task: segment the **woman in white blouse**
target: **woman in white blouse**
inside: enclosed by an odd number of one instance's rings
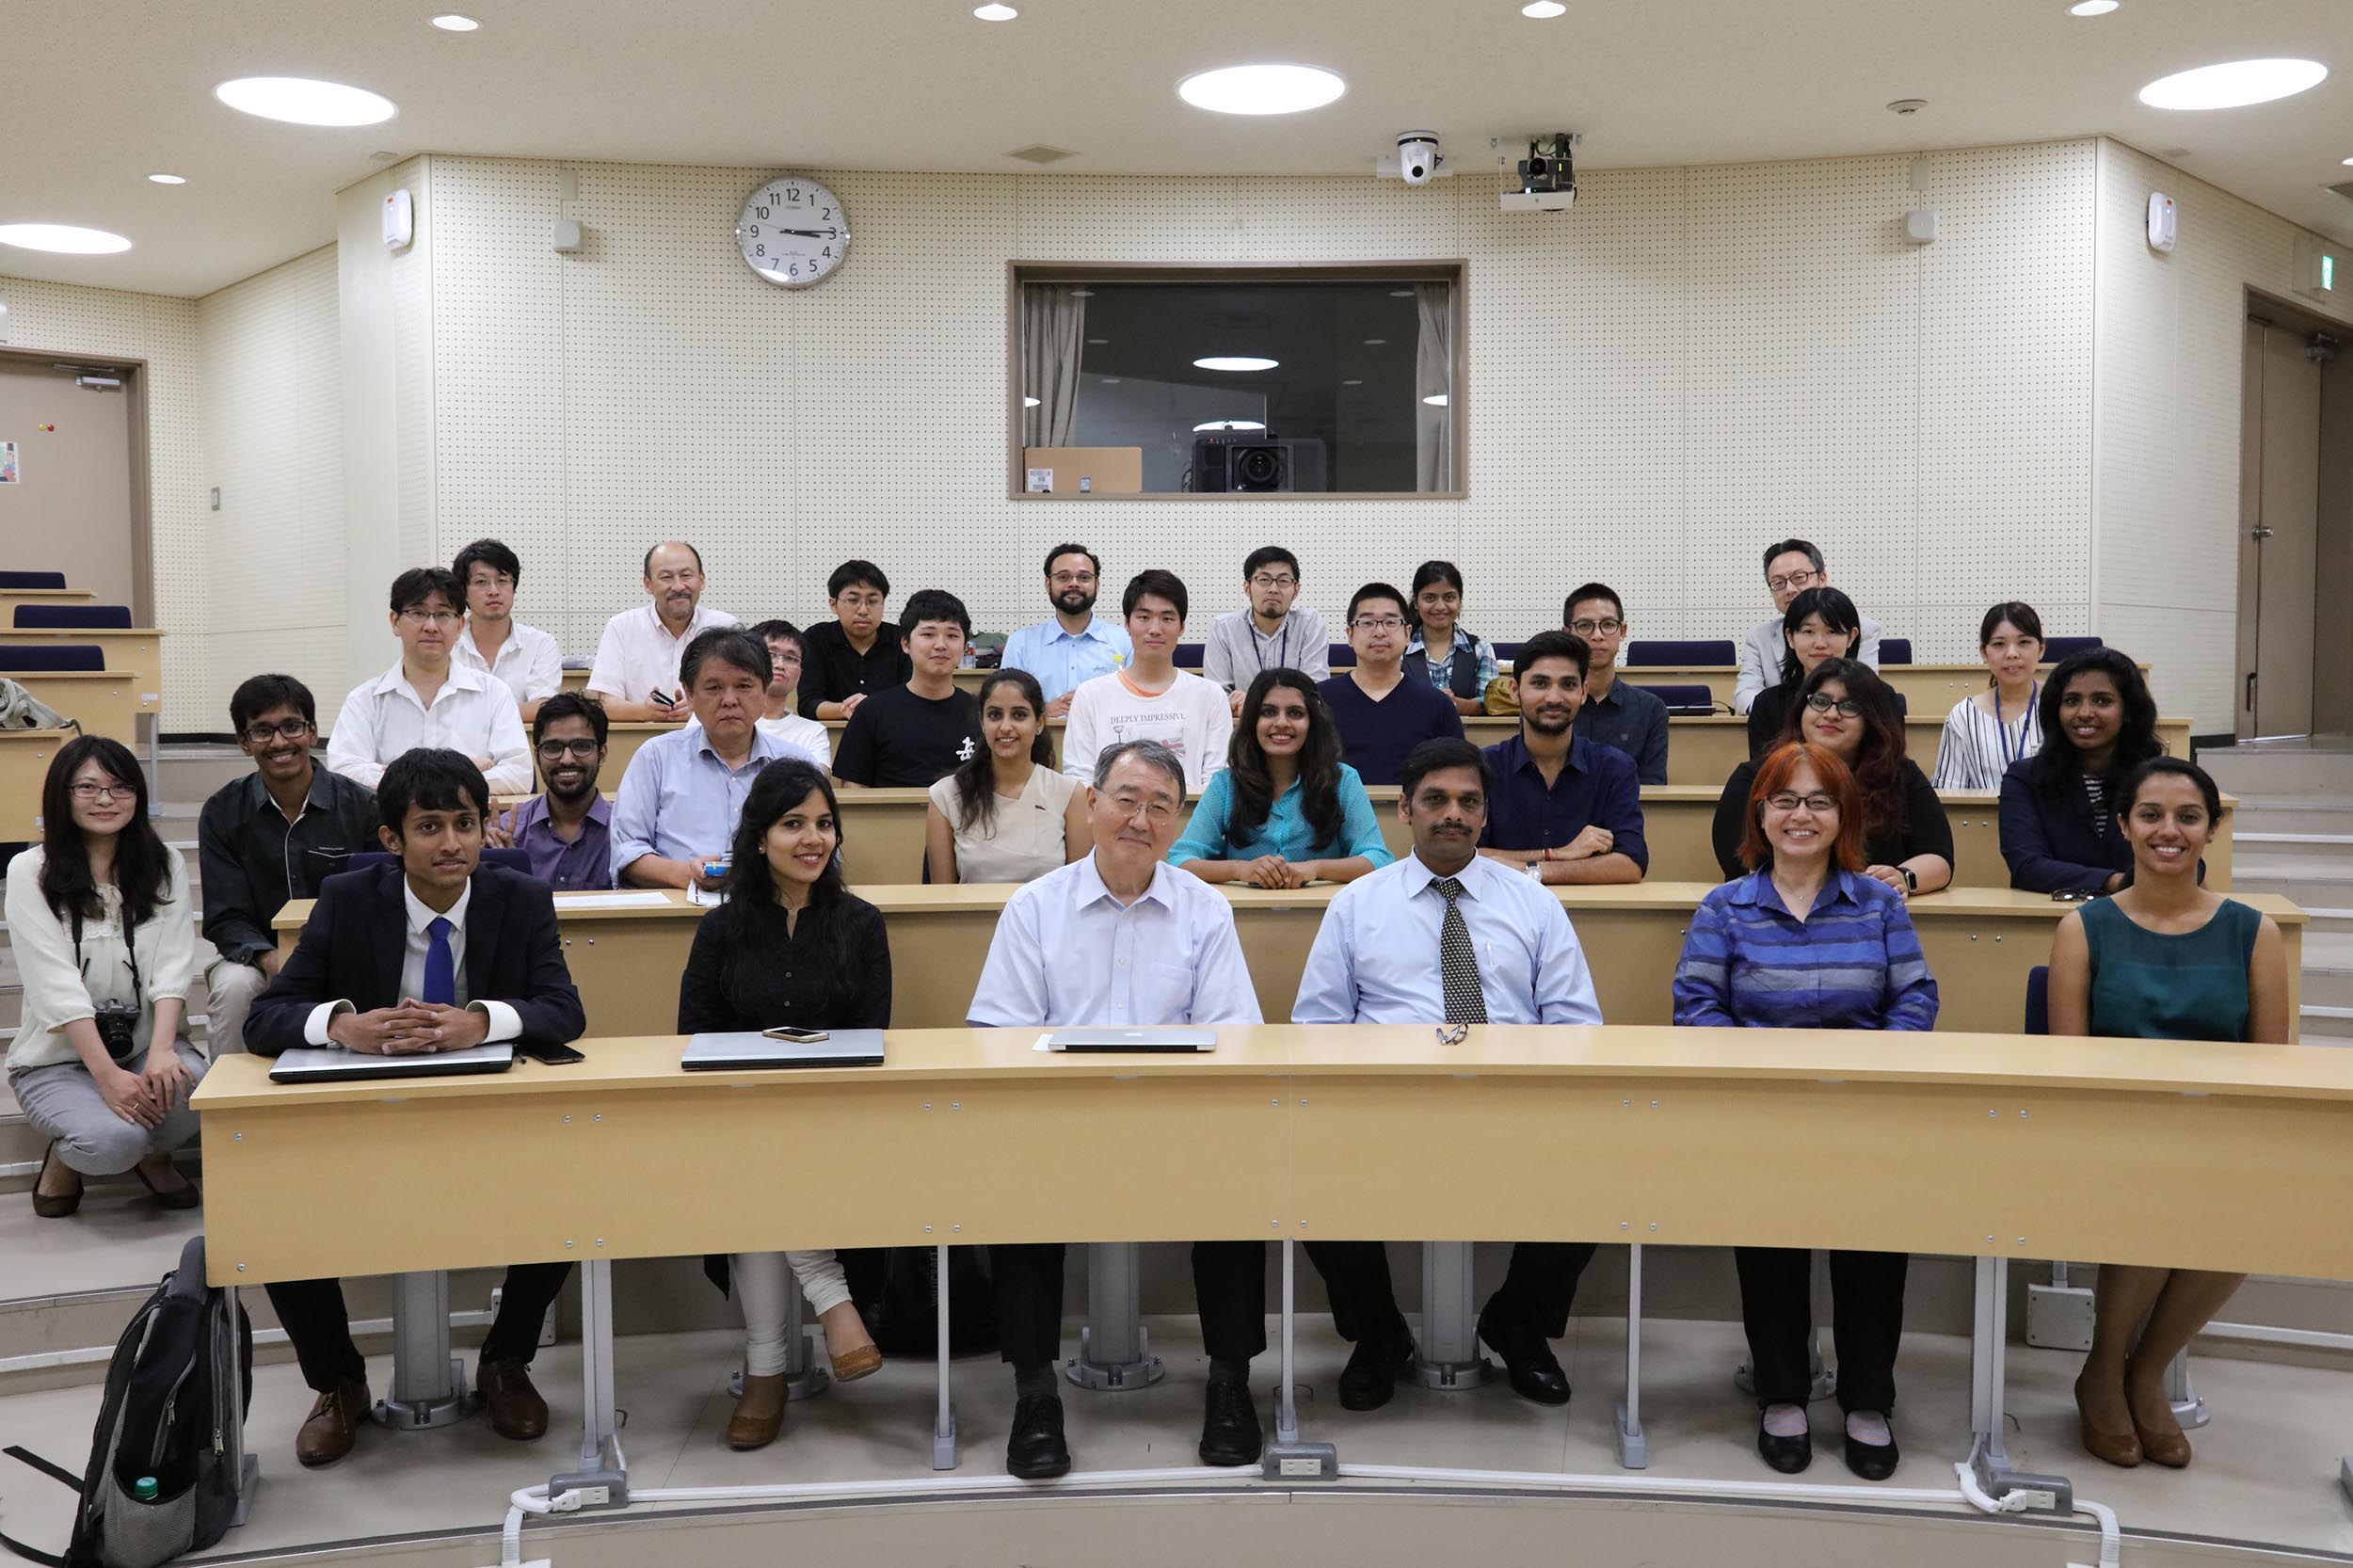
[[[1033,676],[1021,669],[1003,669],[985,678],[977,695],[987,748],[931,785],[926,822],[926,872],[934,884],[1029,882],[1085,855],[1094,847],[1084,792],[1079,781],[1055,770],[1050,740],[1045,732],[1043,691]]]
[[[2043,657],[2044,640],[2038,612],[2025,602],[2006,601],[1990,607],[1981,621],[1980,653],[1990,672],[1989,689],[1957,702],[1945,720],[1931,783],[1938,790],[1998,790],[2009,764],[2039,752],[2044,740],[2037,709],[2041,687],[2035,674]]]
[[[78,1208],[84,1176],[136,1173],[160,1205],[173,1208],[195,1208],[199,1191],[173,1168],[170,1152],[196,1136],[199,1123],[187,1101],[207,1065],[184,1036],[184,1000],[195,972],[194,925],[183,857],[160,840],[148,816],[146,784],[133,755],[119,741],[81,736],[58,750],[42,787],[44,842],[17,856],[8,868],[5,915],[24,984],[22,1022],[5,1059],[10,1088],[30,1125],[52,1140],[32,1193],[36,1215],[60,1219]]]

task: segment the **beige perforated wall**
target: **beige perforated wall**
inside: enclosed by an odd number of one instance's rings
[[[1064,536],[1094,541],[1114,584],[1147,564],[1174,567],[1194,589],[1196,622],[1237,600],[1241,555],[1268,540],[1298,551],[1313,601],[1336,613],[1357,583],[1450,555],[1469,578],[1469,624],[1508,639],[1557,623],[1561,591],[1592,576],[1621,587],[1640,633],[1735,636],[1769,610],[1755,558],[1766,538],[1801,532],[1830,552],[1833,577],[1924,658],[1971,656],[1977,615],[1995,597],[2033,599],[2055,632],[2083,629],[2089,590],[2093,143],[2077,142],[1932,154],[1913,192],[1912,156],[1590,174],[1574,213],[1506,216],[1481,172],[1419,189],[1365,180],[917,175],[816,170],[848,203],[856,239],[847,265],[818,288],[792,294],[760,282],[734,255],[730,232],[741,200],[769,170],[432,158],[433,529],[441,558],[481,533],[506,536],[526,560],[520,612],[585,652],[604,616],[632,600],[645,545],[681,533],[705,550],[712,602],[744,615],[822,615],[824,577],[846,554],[880,560],[895,588],[954,587],[984,628],[1005,629],[1040,614],[1037,556]],[[1469,262],[1468,499],[1457,502],[1016,503],[1003,498],[1004,262],[1015,259],[1187,262],[1456,258]],[[577,256],[549,247],[568,170],[586,243]],[[1940,212],[1941,237],[1924,249],[1902,241],[1902,215],[1923,200]]]

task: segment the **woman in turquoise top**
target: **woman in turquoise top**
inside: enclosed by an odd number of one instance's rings
[[[1228,767],[1210,777],[1184,832],[1169,853],[1168,861],[1209,882],[1237,882],[1275,888],[1293,888],[1313,881],[1349,882],[1393,861],[1357,771],[1339,761],[1338,733],[1309,676],[1294,667],[1261,670],[1246,691],[1229,744]]]
[[[2203,769],[2162,755],[2132,770],[2114,797],[2119,826],[2134,858],[2130,883],[2063,919],[2056,936],[2049,979],[2049,1016],[2054,1034],[2287,1044],[2291,1014],[2283,939],[2270,918],[2199,885],[2198,870],[2222,811],[2217,788]],[[2170,1362],[2229,1301],[2243,1274],[2103,1263],[2097,1278],[2093,1343],[2075,1385],[2083,1446],[2096,1457],[2126,1467],[2148,1460],[2175,1468],[2188,1464],[2192,1451],[2168,1401],[2163,1381]]]

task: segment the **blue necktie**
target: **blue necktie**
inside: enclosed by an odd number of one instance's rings
[[[422,1000],[424,1003],[455,1006],[455,981],[453,954],[449,939],[453,927],[449,920],[437,916],[427,924],[428,943],[424,972]]]

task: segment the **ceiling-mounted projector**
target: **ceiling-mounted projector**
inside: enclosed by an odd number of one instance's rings
[[[1557,132],[1549,138],[1530,139],[1528,156],[1515,164],[1520,189],[1500,194],[1500,207],[1506,211],[1565,211],[1574,206],[1577,193],[1573,157],[1578,136],[1576,133]]]

